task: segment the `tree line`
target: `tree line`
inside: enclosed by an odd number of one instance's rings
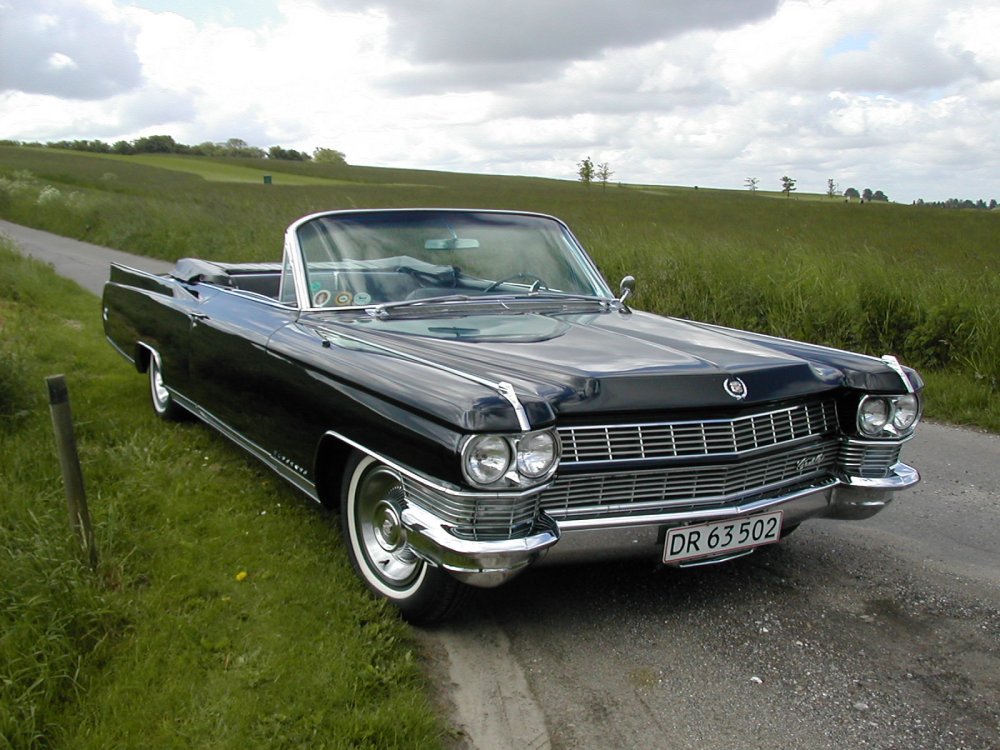
[[[275,145],[266,150],[247,144],[243,139],[231,138],[224,142],[205,142],[194,146],[178,143],[171,135],[153,135],[138,138],[131,141],[120,140],[112,144],[97,140],[65,140],[42,143],[35,142],[3,141],[0,145],[30,146],[122,155],[147,154],[178,154],[198,156],[260,158],[294,161],[311,161],[347,164],[344,152],[329,148],[317,147],[311,154],[293,149],[288,149]]]
[[[925,201],[922,199],[917,199],[913,204],[917,206],[922,206],[942,208],[970,209],[979,210],[994,210],[998,208],[998,203],[996,199],[992,199],[987,203],[984,199],[979,199],[975,202],[968,199],[959,199],[953,198],[945,201]]]

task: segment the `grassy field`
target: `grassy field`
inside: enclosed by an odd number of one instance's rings
[[[199,424],[168,424],[152,418],[142,379],[104,342],[96,298],[0,242],[0,749],[57,748],[420,748],[440,746],[447,731],[430,705],[418,657],[408,631],[389,608],[371,598],[354,575],[342,549],[336,520],[273,478],[248,457]],[[71,536],[45,396],[44,376],[61,372],[67,374],[82,466],[101,556],[96,575],[84,565]]]
[[[0,146],[0,217],[81,239],[170,260],[188,255],[237,261],[279,259],[284,226],[307,212],[337,208],[411,206],[469,206],[534,210],[555,214],[569,222],[613,284],[628,272],[640,280],[636,304],[643,309],[818,342],[877,355],[890,352],[920,369],[928,382],[928,417],[1000,431],[1000,213],[854,203],[813,195],[780,196],[716,190],[663,187],[584,186],[576,182],[261,160],[211,159],[179,156],[119,157]],[[211,181],[204,175],[236,169],[252,175],[273,174],[276,184]],[[280,184],[307,178],[323,184]]]
[[[0,247],[0,747],[435,747],[449,736],[425,698],[422,673],[408,632],[388,610],[366,596],[347,565],[334,523],[199,424],[169,425],[151,419],[142,382],[102,339],[96,299]],[[639,278],[638,308],[880,354],[893,351],[927,379],[928,417],[1000,430],[1000,214],[876,204],[848,204],[818,196],[779,196],[675,187],[584,186],[574,182],[259,160],[114,157],[0,146],[0,218],[166,260],[187,256],[232,260],[277,260],[286,224],[309,211],[351,207],[464,206],[535,210],[567,220],[613,284],[628,272]],[[68,532],[42,390],[44,374],[67,372],[103,561],[95,578],[79,563]]]

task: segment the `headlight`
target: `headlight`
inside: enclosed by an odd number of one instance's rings
[[[859,406],[858,419],[858,425],[861,432],[868,436],[875,437],[880,435],[890,419],[890,408],[888,400],[880,397],[865,397]]]
[[[550,432],[539,432],[525,435],[517,442],[516,461],[518,472],[522,475],[532,479],[536,479],[543,476],[552,469],[558,457],[558,444],[555,435]]]
[[[484,435],[472,438],[465,448],[463,461],[466,474],[475,484],[488,485],[500,480],[508,470],[511,461],[510,452],[507,441],[501,436]]]
[[[559,439],[553,429],[523,434],[491,435],[480,435],[469,438],[462,451],[462,468],[464,476],[470,483],[482,487],[494,486],[503,481],[503,487],[513,487],[537,484],[552,475],[559,461],[560,451]]]
[[[893,426],[901,432],[907,431],[913,427],[919,415],[919,403],[917,397],[913,394],[906,395],[895,398],[895,409],[893,417]]]
[[[901,436],[911,432],[920,416],[920,401],[915,393],[889,396],[865,396],[859,404],[857,419],[858,430],[862,435],[873,438],[878,437]]]

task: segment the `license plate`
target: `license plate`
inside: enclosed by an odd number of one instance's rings
[[[776,542],[780,539],[783,512],[776,511],[742,518],[674,528],[668,532],[664,548],[663,562],[674,563],[700,558],[711,557]]]

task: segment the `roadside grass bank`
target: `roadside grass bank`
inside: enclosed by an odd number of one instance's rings
[[[567,220],[613,285],[627,273],[639,279],[635,306],[649,311],[815,342],[880,356],[890,352],[919,369],[928,382],[926,415],[930,418],[1000,431],[1000,212],[950,210],[887,204],[849,204],[820,196],[775,197],[747,192],[663,187],[582,186],[579,182],[247,159],[200,159],[207,166],[215,161],[256,170],[338,181],[328,186],[259,185],[209,182],[194,174],[102,155],[0,146],[0,217],[68,236],[168,260],[191,256],[237,261],[278,260],[285,226],[304,213],[335,208],[415,206],[468,206],[542,211]],[[157,164],[184,157],[161,156]]]
[[[103,340],[97,299],[0,241],[0,748],[217,747],[420,748],[441,746],[448,732],[430,704],[415,642],[392,610],[366,594],[342,552],[336,520],[269,475],[236,448],[196,422],[176,425],[155,420],[147,403],[145,381]],[[67,375],[81,461],[101,559],[95,575],[85,566],[70,533],[43,378],[58,371]]]

